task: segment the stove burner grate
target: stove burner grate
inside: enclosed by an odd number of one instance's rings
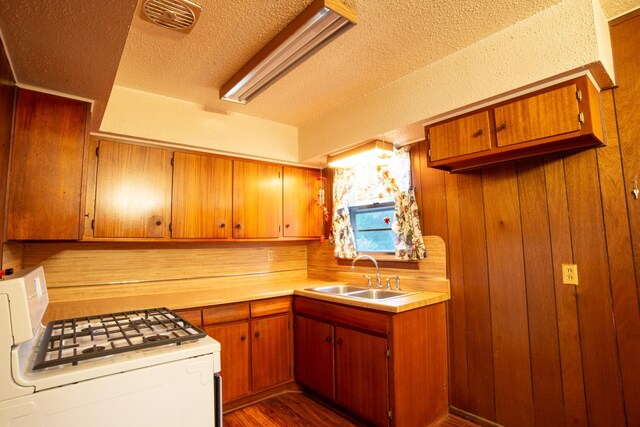
[[[139,310],[53,321],[46,326],[33,369],[37,370],[59,365],[68,364],[76,365],[81,361],[135,350],[172,344],[179,345],[184,342],[203,338],[207,333],[193,325],[174,312],[166,308],[153,308],[155,309]]]

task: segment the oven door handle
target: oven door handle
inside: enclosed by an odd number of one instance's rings
[[[223,423],[222,422],[223,417],[222,413],[223,409],[222,404],[222,379],[219,373],[214,373],[214,394],[215,398],[214,411],[214,425],[217,427],[222,427]]]

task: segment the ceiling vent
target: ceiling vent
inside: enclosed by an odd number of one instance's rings
[[[200,6],[187,0],[146,0],[143,4],[141,13],[142,18],[155,24],[166,28],[189,33],[195,24],[200,14],[201,10]]]

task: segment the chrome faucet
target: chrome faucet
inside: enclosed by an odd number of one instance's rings
[[[356,262],[362,258],[366,258],[372,261],[376,268],[377,273],[376,276],[376,286],[378,287],[382,287],[380,270],[379,267],[378,263],[375,258],[365,254],[360,254],[362,255],[359,255],[353,260],[351,269],[352,268],[353,270],[355,267]],[[370,287],[371,285],[371,281],[369,279],[368,283]]]

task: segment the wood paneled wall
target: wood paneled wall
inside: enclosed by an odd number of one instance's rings
[[[6,211],[6,195],[10,146],[12,131],[13,119],[15,104],[15,97],[16,93],[15,80],[2,42],[0,39],[0,224],[4,224]],[[2,253],[0,248],[0,259]]]
[[[473,172],[452,174],[427,169],[424,142],[411,151],[425,233],[439,235],[447,242],[452,298],[448,305],[451,389],[450,406],[506,426],[640,426],[640,301],[638,297],[640,258],[640,201],[632,197],[633,181],[640,178],[640,81],[638,77],[640,61],[635,51],[640,43],[640,13],[612,22],[611,31],[618,88],[602,93],[607,142],[606,147],[509,163]],[[579,286],[562,285],[562,263],[578,264]]]

